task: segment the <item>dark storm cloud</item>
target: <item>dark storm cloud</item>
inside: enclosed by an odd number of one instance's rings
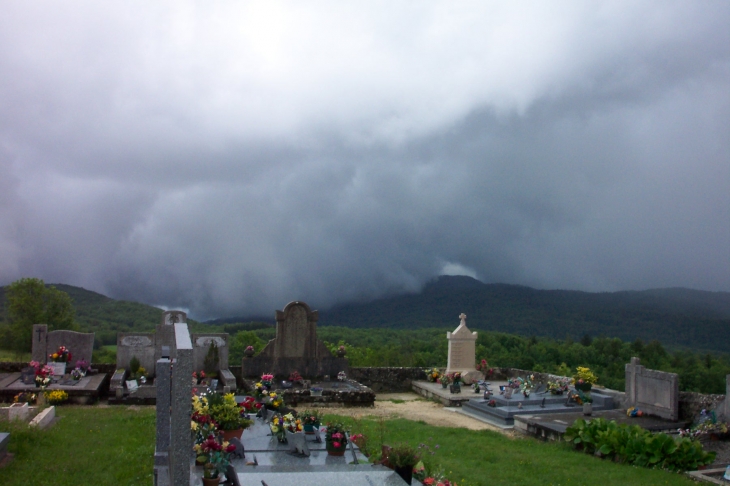
[[[266,314],[298,298],[321,309],[333,303],[419,289],[424,282],[441,272],[470,274],[486,281],[593,290],[679,286],[730,291],[730,155],[730,8],[725,2],[567,2],[545,5],[379,3],[358,9],[340,3],[194,4],[86,4],[71,12],[56,3],[10,3],[0,22],[0,271],[0,285],[24,276],[78,285],[117,297],[188,309],[198,318],[236,314]]]

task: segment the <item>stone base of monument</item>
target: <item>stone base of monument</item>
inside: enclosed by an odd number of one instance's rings
[[[65,378],[53,383],[45,389],[49,391],[58,390],[62,390],[67,392],[69,396],[69,402],[77,404],[88,404],[95,403],[105,393],[109,386],[109,375],[102,373],[88,376],[75,380],[69,378]],[[29,392],[36,393],[41,390],[33,384],[27,384],[23,382],[21,372],[5,374],[0,381],[0,401],[9,402],[13,402],[13,397],[22,392]]]
[[[310,389],[295,387],[284,389],[278,389],[275,385],[274,390],[283,396],[285,404],[291,407],[305,407],[309,405],[320,407],[363,407],[374,406],[376,394],[373,390],[353,380],[316,382],[310,386],[322,388],[321,395],[314,396]],[[246,384],[252,391],[253,382],[246,379]]]
[[[526,397],[520,393],[515,393],[509,400],[499,393],[499,383],[494,383],[490,386],[497,392],[488,399],[482,397],[472,398],[462,404],[461,412],[467,415],[504,428],[510,428],[514,426],[516,416],[523,415],[537,416],[545,414],[578,413],[582,414],[582,406],[568,400],[567,395],[553,395],[549,393],[533,393]],[[607,410],[611,410],[615,408],[613,397],[593,391],[591,395],[593,402],[593,411],[597,412]],[[493,399],[493,406],[488,405]]]
[[[471,399],[478,395],[474,394],[469,386],[461,386],[461,393],[451,393],[450,388],[442,388],[441,384],[425,381],[412,381],[412,390],[416,393],[422,396],[439,402],[448,407],[460,407]]]
[[[244,430],[241,439],[245,449],[245,458],[232,460],[239,483],[243,485],[263,484],[274,485],[294,484],[304,486],[321,486],[331,484],[346,484],[354,486],[382,485],[401,486],[407,484],[393,470],[381,465],[372,465],[357,447],[348,448],[344,456],[337,457],[328,455],[324,441],[318,443],[314,435],[304,437],[310,456],[293,453],[291,445],[281,443],[271,436],[268,425],[257,419],[251,428]],[[200,477],[203,469],[192,467],[193,478]],[[420,485],[414,479],[412,485]]]
[[[683,421],[677,422],[652,416],[634,417],[628,417],[623,409],[606,410],[595,412],[589,418],[583,415],[581,408],[572,412],[518,415],[514,416],[514,430],[544,440],[560,440],[566,429],[576,420],[580,418],[588,420],[599,417],[609,421],[614,421],[620,424],[637,425],[652,432],[676,431],[676,429],[689,427],[690,423]]]

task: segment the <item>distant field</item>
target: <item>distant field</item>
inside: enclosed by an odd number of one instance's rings
[[[31,358],[31,353],[21,353],[14,351],[4,350],[0,349],[0,362],[29,362]]]

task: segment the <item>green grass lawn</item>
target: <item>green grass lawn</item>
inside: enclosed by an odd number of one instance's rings
[[[24,353],[15,351],[0,349],[0,362],[30,362],[31,356],[31,352]]]
[[[601,460],[572,450],[565,443],[545,443],[529,438],[512,439],[494,432],[432,426],[402,419],[382,421],[374,419],[357,420],[327,414],[325,421],[334,419],[351,425],[353,433],[365,433],[373,450],[379,450],[381,443],[392,444],[405,441],[414,445],[424,442],[440,446],[435,456],[427,456],[426,461],[432,465],[440,464],[448,476],[461,486],[492,485],[579,485],[584,484],[617,485],[687,485],[695,484],[684,476],[659,470],[644,469]],[[155,423],[155,407],[139,407],[57,406],[57,423],[45,430],[31,429],[24,424],[0,422],[0,431],[11,431],[10,452],[15,454],[14,460],[0,471],[0,484],[9,486],[46,485],[150,485],[152,481]]]
[[[424,462],[441,467],[449,479],[456,481],[459,486],[493,485],[497,484],[514,485],[575,485],[588,484],[611,485],[690,485],[695,483],[683,475],[660,470],[644,469],[603,460],[575,451],[565,443],[548,443],[529,438],[512,439],[491,431],[475,431],[458,428],[437,427],[404,419],[381,421],[374,419],[354,420],[350,418],[327,415],[324,420],[337,420],[351,425],[353,433],[364,433],[369,441],[368,449],[379,451],[382,442],[389,444],[406,442],[414,446],[423,443],[440,446],[435,454],[426,456]]]
[[[155,432],[155,407],[100,407],[62,406],[56,408],[57,422],[50,428],[43,430],[31,429],[26,424],[0,422],[0,431],[11,432],[9,451],[16,456],[7,467],[0,469],[0,484],[5,486],[52,485],[58,486],[103,485],[152,485]]]

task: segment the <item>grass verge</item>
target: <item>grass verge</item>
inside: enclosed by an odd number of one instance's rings
[[[434,456],[428,455],[424,458],[427,468],[442,469],[446,476],[461,486],[493,485],[498,484],[540,485],[579,485],[584,484],[625,485],[690,485],[695,483],[683,475],[666,471],[641,468],[602,460],[573,450],[565,443],[546,443],[530,438],[510,438],[492,431],[475,431],[459,428],[437,427],[418,422],[401,419],[386,420],[372,419],[360,419],[326,414],[324,421],[332,420],[350,424],[353,433],[364,433],[369,441],[368,448],[378,456],[382,443],[391,444],[406,442],[413,445],[424,443],[440,446]]]
[[[151,485],[152,480],[155,427],[155,407],[91,407],[63,406],[56,408],[57,422],[49,429],[39,430],[17,422],[0,422],[0,431],[10,431],[9,451],[15,455],[13,461],[0,471],[0,484],[6,486],[49,485],[63,486],[94,485]]]

